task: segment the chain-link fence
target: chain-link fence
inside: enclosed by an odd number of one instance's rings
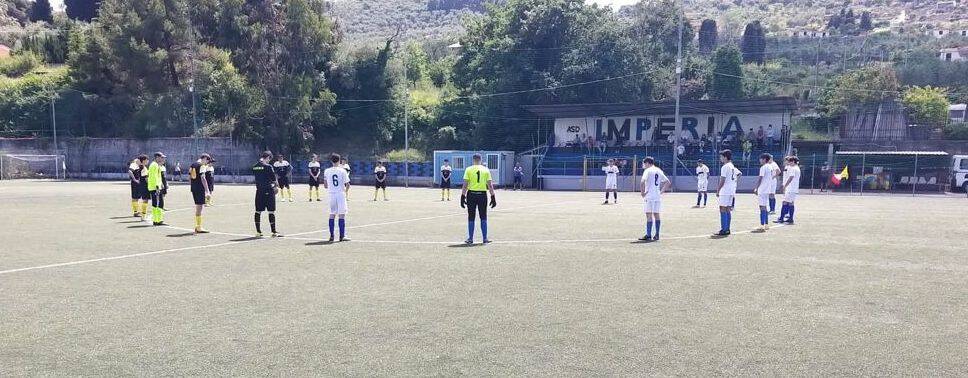
[[[816,192],[848,193],[858,195],[884,193],[909,193],[913,195],[919,194],[940,193],[960,189],[954,179],[954,164],[951,156],[943,152],[875,152],[836,152],[830,160],[827,155],[814,154],[799,156],[802,174],[801,189]]]

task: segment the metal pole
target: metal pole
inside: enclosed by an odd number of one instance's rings
[[[58,160],[59,158],[57,133],[56,116],[55,99],[55,95],[51,95],[51,109],[52,123],[53,137],[55,164],[55,179],[59,179],[60,171]]]
[[[812,195],[814,192],[816,173],[816,155],[812,154],[811,175],[811,187],[810,191]],[[774,181],[776,181],[776,178],[773,178]]]
[[[866,153],[862,155],[862,166],[858,176],[860,179],[860,195],[863,196],[864,190],[864,173],[866,170]]]
[[[684,5],[680,1],[678,12],[678,34],[677,43],[676,74],[675,123],[674,139],[672,155],[673,171],[672,169],[673,179],[673,191],[675,191],[678,183],[677,167],[678,155],[678,149],[680,141],[681,130],[680,109],[681,92],[682,66],[682,49],[683,27],[683,9]]]
[[[919,178],[918,177],[918,156],[919,155],[915,154],[914,173],[914,181],[912,185],[912,196],[916,196],[916,186],[918,182]]]
[[[633,192],[639,190],[638,186],[638,181],[637,176],[638,172],[637,167],[638,166],[637,161],[638,163],[637,155],[634,155],[632,163],[632,184]]]

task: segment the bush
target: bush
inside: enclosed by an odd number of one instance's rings
[[[42,61],[38,54],[32,53],[20,53],[8,59],[0,60],[0,75],[4,75],[10,77],[19,77],[24,75],[41,65]]]
[[[968,140],[968,123],[951,123],[944,127],[944,134],[946,139],[953,140]]]
[[[426,156],[423,152],[413,149],[407,150],[399,149],[397,150],[393,150],[388,152],[383,156],[381,160],[389,162],[401,162],[405,161],[416,162],[423,162],[427,161]]]

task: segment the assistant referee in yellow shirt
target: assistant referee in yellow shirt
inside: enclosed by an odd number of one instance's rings
[[[473,165],[467,168],[464,173],[461,200],[461,208],[467,207],[468,213],[468,238],[464,243],[469,245],[473,243],[473,239],[475,227],[475,214],[479,215],[481,222],[481,229],[484,245],[491,242],[488,238],[487,215],[488,198],[487,195],[490,194],[490,207],[493,208],[497,206],[494,188],[490,172],[487,167],[481,165],[482,157],[479,153],[473,156]]]

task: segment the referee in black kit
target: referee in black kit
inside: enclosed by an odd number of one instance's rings
[[[279,189],[277,179],[273,167],[269,162],[273,156],[270,151],[266,151],[261,154],[261,159],[254,165],[252,169],[256,187],[254,220],[256,231],[256,237],[260,237],[263,235],[261,229],[261,213],[268,210],[268,217],[273,237],[281,237],[276,228],[276,218],[274,212],[276,208],[276,202],[275,198],[276,194]]]

